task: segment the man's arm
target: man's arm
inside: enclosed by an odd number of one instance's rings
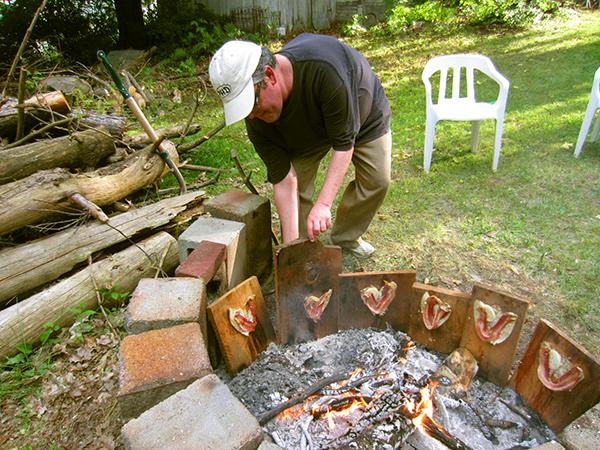
[[[298,225],[299,209],[298,190],[297,177],[294,169],[291,165],[290,170],[284,179],[273,185],[274,195],[274,200],[280,219],[282,231],[282,237],[284,244],[299,238],[299,232]]]
[[[307,234],[309,239],[313,241],[315,236],[317,236],[331,227],[332,223],[331,218],[331,207],[339,189],[343,182],[346,173],[352,158],[353,149],[346,151],[333,151],[331,160],[328,167],[323,186],[314,205],[307,218]]]

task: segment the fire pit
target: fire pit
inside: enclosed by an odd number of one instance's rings
[[[364,448],[401,448],[404,443],[411,443],[418,448],[448,448],[503,449],[517,446],[532,447],[552,439],[553,432],[529,411],[515,412],[507,404],[515,409],[521,402],[511,388],[500,388],[492,383],[476,379],[466,393],[444,388],[444,377],[434,375],[445,359],[443,355],[428,351],[413,343],[406,334],[393,330],[357,329],[342,331],[314,341],[293,345],[270,345],[253,364],[238,374],[228,383],[231,390],[260,421],[278,444],[287,449]],[[274,408],[294,397],[301,401],[271,418]],[[311,386],[332,382],[309,395]]]
[[[248,280],[207,307],[230,376],[229,387],[281,447],[291,449],[357,448],[362,449],[420,448],[485,449],[529,448],[551,440],[556,433],[598,401],[600,366],[580,347],[546,321],[541,319],[516,369],[515,358],[530,302],[488,286],[475,285],[469,294],[417,283],[415,270],[363,273],[341,273],[341,252],[339,248],[301,240],[278,247],[275,254],[275,311],[267,306],[256,280]],[[279,345],[273,344],[275,327]]]

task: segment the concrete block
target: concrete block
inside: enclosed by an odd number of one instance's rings
[[[207,241],[201,241],[198,245],[178,267],[175,271],[176,277],[193,277],[202,279],[207,286],[210,283],[216,284],[220,287],[216,290],[220,293],[224,293],[227,289],[226,255],[227,247],[223,244]]]
[[[125,315],[125,328],[131,335],[155,329],[165,328],[190,322],[196,322],[200,324],[203,337],[207,332],[206,307],[207,297],[205,284],[203,280],[195,278],[182,278],[141,279],[133,293]]]
[[[120,367],[118,399],[120,404],[122,417],[126,420],[135,417],[196,380],[212,372],[211,366],[199,323],[188,323],[167,328],[126,336],[120,345],[119,360]]]
[[[263,438],[261,428],[255,418],[231,392],[227,386],[215,375],[207,375],[157,405],[124,425],[121,434],[125,448],[131,450],[180,450],[184,449],[221,450],[256,450]]]
[[[559,434],[558,439],[565,448],[569,450],[596,449],[600,447],[600,404],[596,405],[571,423]]]
[[[273,267],[272,258],[272,240],[271,236],[272,230],[270,201],[266,198],[237,189],[232,189],[204,202],[205,210],[214,217],[245,223],[246,253],[252,257],[247,259],[246,278],[255,275],[262,281],[270,275]]]
[[[227,280],[227,289],[230,289],[246,279],[245,273],[246,269],[245,226],[243,223],[203,216],[194,221],[179,237],[180,262],[183,263],[188,257],[191,252],[203,241],[208,241],[225,245],[227,249],[226,254]]]

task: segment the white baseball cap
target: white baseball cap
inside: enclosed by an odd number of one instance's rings
[[[211,60],[209,67],[209,75],[212,85],[223,102],[224,110],[225,124],[229,125],[245,118],[251,113],[255,102],[255,94],[252,76],[256,69],[261,55],[261,47],[253,42],[239,40],[226,42],[215,54]]]

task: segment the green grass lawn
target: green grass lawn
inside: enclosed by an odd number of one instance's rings
[[[532,301],[531,316],[547,318],[598,357],[600,345],[600,143],[586,144],[578,160],[572,155],[589,96],[593,75],[600,63],[600,13],[575,11],[563,18],[523,31],[469,29],[457,30],[422,30],[416,33],[382,37],[367,34],[345,39],[368,57],[383,83],[393,108],[393,183],[382,208],[365,236],[379,250],[367,263],[345,258],[346,270],[371,270],[416,269],[418,280],[467,291],[476,281],[506,290]],[[499,168],[495,174],[491,169],[494,133],[494,121],[483,122],[479,152],[470,153],[470,124],[465,122],[439,122],[437,128],[430,174],[422,171],[425,118],[425,98],[421,75],[425,63],[433,56],[461,52],[486,54],[511,82]],[[248,142],[242,124],[227,128],[197,150],[193,157],[195,163],[233,168],[228,150],[237,149],[244,165],[262,192],[271,195],[264,168]],[[220,121],[220,107],[213,95],[202,105],[203,120],[210,125]],[[208,189],[211,194],[229,188],[237,171],[230,169],[220,185]],[[530,320],[528,333],[536,323]]]

